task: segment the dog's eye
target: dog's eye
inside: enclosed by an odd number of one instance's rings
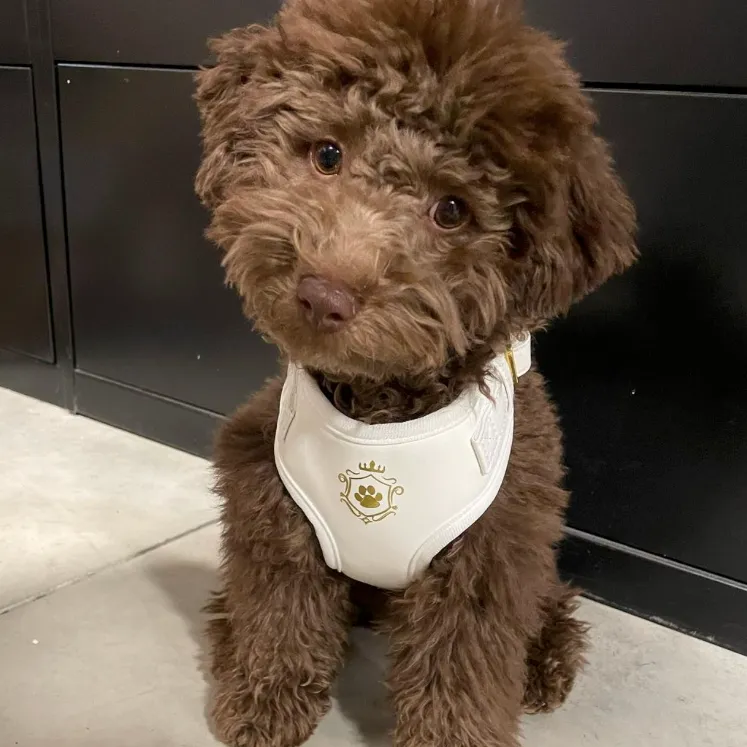
[[[448,196],[443,198],[432,207],[430,213],[432,220],[441,228],[445,230],[453,230],[461,227],[467,223],[470,218],[470,211],[468,205],[460,198],[453,196]]]
[[[342,150],[337,144],[331,141],[322,141],[312,145],[311,155],[314,165],[319,172],[325,175],[333,175],[339,173],[342,165]]]

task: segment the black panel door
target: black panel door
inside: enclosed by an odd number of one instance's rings
[[[207,58],[206,39],[235,27],[257,22],[266,23],[275,13],[281,4],[279,0],[135,0],[52,0],[54,54],[58,60],[135,63],[154,63],[174,65],[198,65]]]
[[[22,63],[29,62],[29,54],[27,38],[24,0],[0,0],[0,63]]]
[[[193,193],[192,182],[199,161],[198,118],[191,97],[194,85],[189,72],[61,66],[59,80],[76,362],[77,369],[217,412],[229,411],[276,369],[274,354],[250,329],[241,314],[238,300],[224,285],[217,251],[202,238],[207,218]]]
[[[34,356],[50,362],[54,360],[50,324],[45,245],[41,208],[34,112],[30,71],[26,69],[0,68],[0,192],[0,347]]]
[[[640,215],[642,259],[638,267],[588,300],[541,342],[541,360],[562,410],[574,499],[569,521],[574,527],[732,578],[747,580],[747,277],[747,97],[613,92],[596,94],[603,130],[612,141],[619,166],[637,203]]]
[[[640,83],[700,86],[747,86],[747,2],[738,0],[524,0],[529,20],[561,37],[571,39],[568,56],[586,80],[610,83]]]

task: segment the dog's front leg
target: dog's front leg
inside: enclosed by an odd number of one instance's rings
[[[343,661],[351,620],[348,581],[326,568],[311,526],[287,494],[275,470],[272,447],[279,384],[272,384],[257,396],[225,426],[217,445],[216,466],[219,492],[223,500],[223,546],[222,589],[208,609],[212,614],[209,630],[212,647],[212,671],[216,681],[211,710],[216,736],[232,747],[296,747],[309,737],[328,708],[330,686]]]
[[[518,747],[519,727],[526,676],[526,654],[528,642],[540,626],[540,602],[537,590],[543,586],[553,560],[549,545],[546,551],[524,553],[524,557],[511,558],[510,553],[495,549],[497,539],[474,525],[447,553],[435,560],[425,577],[408,588],[392,605],[388,620],[391,639],[391,670],[389,683],[397,720],[395,732],[395,747]]]

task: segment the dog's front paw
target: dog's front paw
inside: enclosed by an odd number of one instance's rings
[[[572,689],[577,675],[584,663],[584,654],[587,644],[587,625],[571,617],[575,605],[570,602],[559,606],[555,615],[550,618],[539,639],[530,646],[527,662],[528,666],[527,681],[524,696],[524,708],[527,713],[550,713],[564,704]]]
[[[530,668],[524,696],[524,709],[528,714],[550,713],[564,704],[573,687],[577,671],[575,667],[569,667],[564,660],[548,658],[544,661],[535,664]]]
[[[265,736],[259,732],[250,724],[246,724],[238,719],[231,723],[221,724],[216,720],[214,724],[215,736],[222,742],[230,747],[263,747],[269,744]]]
[[[298,747],[308,739],[329,707],[329,699],[325,696],[311,692],[276,694],[273,698],[257,699],[251,696],[216,692],[211,709],[211,718],[214,736],[229,747]]]
[[[305,742],[312,734],[316,725],[308,722],[290,722],[278,720],[273,724],[269,724],[267,719],[262,719],[265,724],[255,724],[238,714],[229,717],[213,715],[213,727],[214,735],[222,742],[229,747],[297,747]]]

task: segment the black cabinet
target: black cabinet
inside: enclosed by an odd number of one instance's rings
[[[219,413],[230,411],[275,369],[275,356],[242,319],[238,297],[224,288],[220,259],[215,248],[202,238],[207,219],[193,192],[193,180],[199,159],[199,123],[192,99],[192,73],[179,71],[63,66],[58,71],[73,317],[77,370]]]
[[[72,61],[155,64],[179,66],[196,66],[208,58],[206,43],[208,38],[235,27],[269,20],[280,6],[280,0],[161,0],[155,3],[150,0],[51,0],[52,8],[54,53],[57,60]]]
[[[1,0],[0,5],[0,64],[19,63],[26,63],[30,61],[24,0]]]
[[[527,15],[532,22],[569,42],[568,50],[570,59],[586,80],[609,84],[641,84],[681,86],[747,87],[747,4],[741,0],[525,0]]]
[[[611,92],[595,94],[603,130],[613,144],[619,167],[639,208],[641,261],[638,266],[577,308],[541,342],[540,357],[562,411],[574,499],[569,518],[572,527],[747,583],[747,262],[747,97]]]
[[[50,321],[46,256],[40,190],[31,72],[27,68],[0,68],[0,348],[52,362],[54,358]]]

